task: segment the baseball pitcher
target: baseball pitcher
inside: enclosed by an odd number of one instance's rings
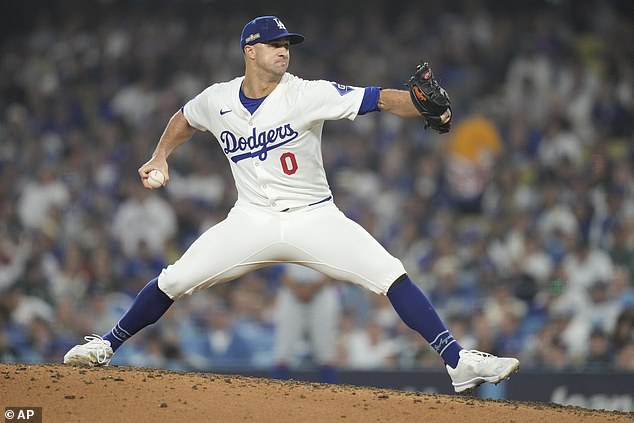
[[[275,263],[294,263],[314,269],[336,280],[350,281],[381,295],[387,295],[396,311],[407,325],[421,334],[443,359],[456,393],[471,389],[485,382],[498,383],[518,370],[520,361],[462,348],[447,329],[425,295],[409,278],[400,260],[394,257],[362,227],[345,216],[336,206],[325,175],[321,152],[322,128],[326,120],[351,119],[372,112],[389,112],[403,118],[423,118],[426,127],[443,134],[451,128],[451,108],[448,95],[436,81],[428,64],[420,64],[407,84],[408,90],[383,89],[373,86],[361,88],[323,80],[306,80],[287,72],[290,61],[290,46],[303,42],[303,35],[290,32],[278,17],[262,16],[247,23],[242,32],[240,42],[245,64],[245,74],[227,82],[213,84],[187,103],[170,119],[149,161],[139,168],[140,181],[150,190],[149,173],[158,169],[169,182],[168,157],[197,131],[209,131],[219,143],[230,165],[238,193],[238,199],[225,220],[204,232],[177,261],[167,267],[141,290],[130,308],[110,332],[102,336],[86,336],[87,343],[73,347],[64,357],[64,363],[85,366],[106,366],[122,343],[143,328],[156,322],[177,299]]]

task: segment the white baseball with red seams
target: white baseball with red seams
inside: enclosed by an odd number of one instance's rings
[[[163,173],[159,170],[155,169],[149,172],[147,181],[149,185],[153,188],[158,188],[162,187],[165,183],[165,177]]]
[[[308,81],[287,73],[252,115],[241,103],[239,93],[244,77],[210,86],[184,106],[183,113],[188,123],[198,130],[211,132],[218,141],[229,162],[238,192],[238,200],[226,219],[208,230],[197,239],[178,261],[164,269],[159,278],[159,287],[173,299],[233,279],[257,268],[280,262],[299,263],[320,271],[337,280],[353,281],[377,293],[385,294],[392,283],[406,272],[401,262],[390,254],[363,228],[340,212],[333,202],[322,161],[321,138],[323,125],[326,120],[355,119],[364,96],[364,89],[346,86],[327,81]]]

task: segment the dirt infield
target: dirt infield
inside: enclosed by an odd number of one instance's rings
[[[431,395],[372,388],[299,382],[283,382],[274,380],[198,373],[182,373],[162,370],[119,367],[96,369],[83,369],[59,365],[0,364],[0,403],[3,412],[8,407],[42,407],[43,422],[183,422],[242,422],[275,423],[296,422],[308,423],[321,422],[436,422],[453,421],[502,422],[634,422],[634,413],[595,411],[578,408],[506,401],[482,400],[466,396]]]

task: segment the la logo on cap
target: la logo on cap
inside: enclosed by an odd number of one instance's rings
[[[286,28],[284,24],[277,18],[273,18],[273,19],[276,23],[279,29],[283,29],[286,30]]]

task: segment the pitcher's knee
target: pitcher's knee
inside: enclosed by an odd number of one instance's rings
[[[166,294],[171,300],[176,300],[187,293],[187,289],[182,282],[175,278],[171,278],[166,275],[165,276],[165,272],[162,272],[158,279],[158,288]]]
[[[406,271],[401,261],[393,257],[391,261],[390,266],[386,266],[382,274],[378,288],[375,292],[386,296],[388,292],[391,287],[404,276],[406,276]],[[380,272],[375,272],[378,274]]]
[[[389,295],[390,290],[391,290],[406,280],[408,277],[407,273],[403,273],[405,274],[400,275],[390,286],[387,292]]]

